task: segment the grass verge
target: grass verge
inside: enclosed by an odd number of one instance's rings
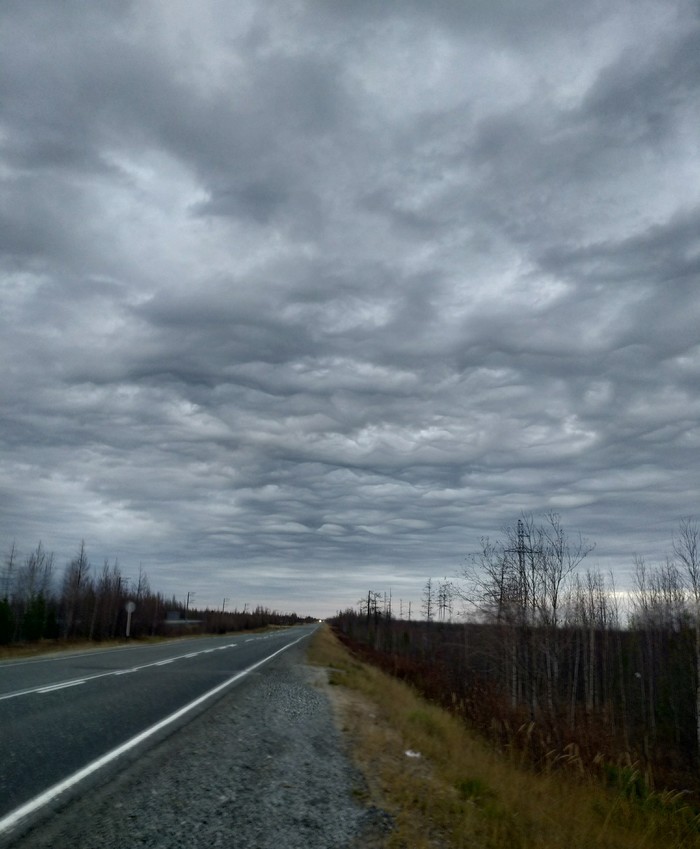
[[[392,814],[394,827],[384,840],[385,849],[436,849],[440,847],[480,847],[484,849],[674,849],[700,849],[700,815],[684,802],[683,794],[648,794],[640,799],[633,768],[614,790],[602,787],[599,780],[581,773],[574,757],[547,774],[534,774],[516,761],[498,753],[450,714],[420,698],[411,687],[354,658],[326,625],[315,634],[309,652],[309,661],[326,668],[330,693],[341,728],[347,736],[356,763],[365,776],[371,799],[365,800]]]

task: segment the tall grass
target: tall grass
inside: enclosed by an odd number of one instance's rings
[[[310,650],[311,661],[328,668],[328,678],[342,725],[349,737],[357,764],[365,775],[373,803],[390,812],[395,826],[383,842],[387,848],[424,849],[431,847],[482,847],[486,849],[668,849],[700,846],[700,814],[687,803],[682,793],[652,793],[633,762],[607,766],[595,775],[585,770],[574,748],[551,755],[548,769],[536,774],[521,763],[519,754],[499,754],[455,717],[419,697],[410,686],[353,657],[328,628],[319,629]]]

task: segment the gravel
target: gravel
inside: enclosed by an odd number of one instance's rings
[[[286,652],[245,679],[199,716],[132,762],[102,787],[92,787],[12,845],[20,849],[123,849],[127,847],[169,847],[245,849],[327,849],[380,846],[389,821],[384,813],[360,804],[367,792],[362,778],[351,763],[333,719],[330,703],[325,691],[325,673],[304,664],[304,642]]]

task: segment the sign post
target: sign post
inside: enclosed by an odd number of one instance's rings
[[[125,606],[125,609],[127,613],[126,636],[127,640],[130,636],[131,617],[136,608],[136,604],[132,601],[128,601]]]

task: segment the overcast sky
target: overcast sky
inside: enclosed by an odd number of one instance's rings
[[[681,517],[700,514],[700,22],[697,3],[684,0],[512,0],[356,0],[3,1],[0,5],[0,415],[0,545],[28,552],[40,539],[62,567],[84,539],[94,567],[117,557],[127,577],[145,568],[153,588],[207,604],[258,604],[322,616],[354,604],[370,587],[417,604],[426,577],[452,576],[480,541],[524,513],[560,512],[564,525],[597,543],[587,563],[629,582],[635,552],[655,563],[665,556]]]

